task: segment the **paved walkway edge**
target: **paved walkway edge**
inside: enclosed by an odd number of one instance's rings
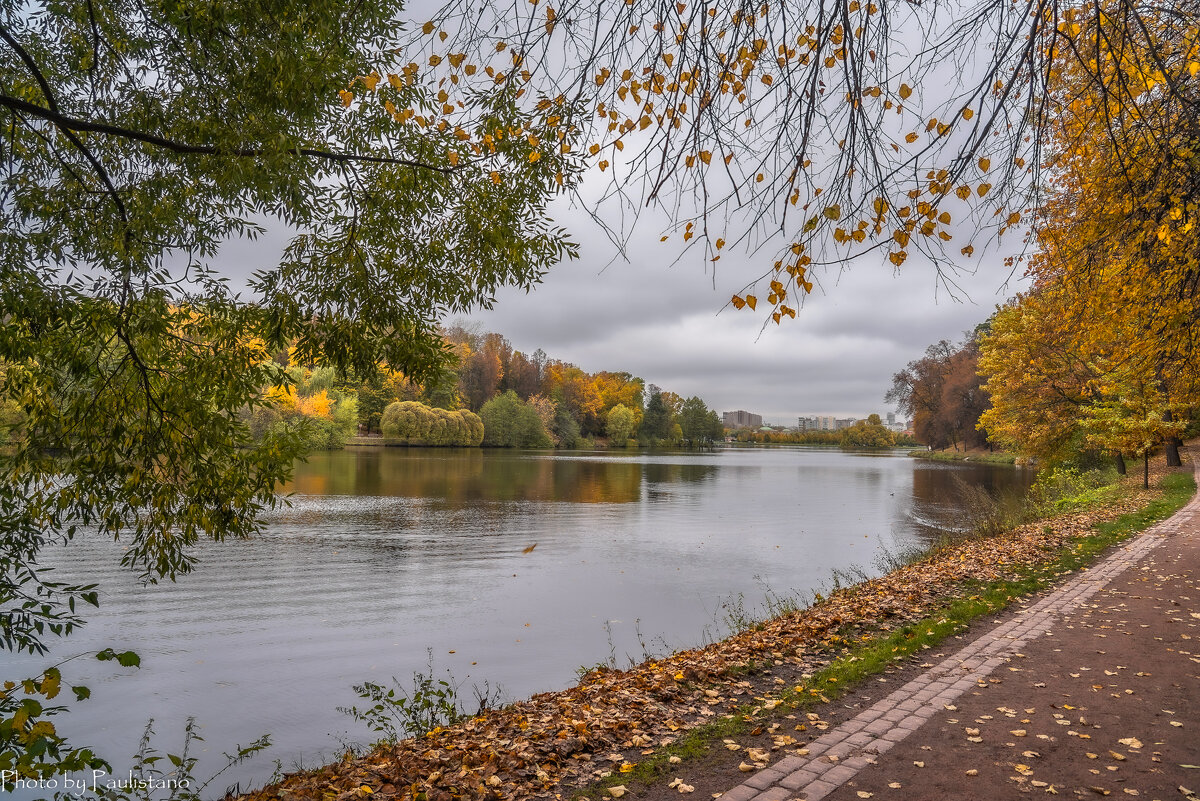
[[[876,758],[915,731],[945,705],[951,704],[1018,652],[1028,642],[1042,635],[1061,615],[1081,606],[1121,573],[1147,555],[1154,548],[1200,516],[1200,492],[1187,505],[1171,517],[1152,526],[1099,563],[1083,570],[1034,604],[1018,612],[1013,619],[978,637],[967,646],[807,746],[808,756],[787,756],[721,796],[722,801],[781,801],[796,798],[806,801],[818,801],[857,775]],[[1200,463],[1194,468],[1200,483]]]

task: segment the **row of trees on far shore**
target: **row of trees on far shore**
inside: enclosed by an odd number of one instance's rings
[[[616,447],[672,445],[697,446],[723,438],[725,430],[717,414],[700,397],[684,397],[652,385],[627,372],[601,371],[590,374],[574,364],[551,358],[540,349],[529,355],[515,349],[499,334],[454,325],[443,332],[443,346],[451,356],[446,365],[421,382],[398,371],[382,369],[361,380],[326,367],[313,368],[291,363],[297,357],[293,350],[275,357],[286,369],[287,383],[268,392],[268,403],[245,413],[255,438],[286,432],[304,437],[307,448],[337,447],[355,433],[381,437],[389,444],[408,445],[546,448]]]

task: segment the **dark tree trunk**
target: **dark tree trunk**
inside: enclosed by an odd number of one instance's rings
[[[1116,467],[1119,475],[1126,475],[1127,471],[1125,461],[1122,454],[1118,452],[1116,455]]]
[[[1143,489],[1149,489],[1148,477],[1149,465],[1149,450],[1147,450],[1144,455],[1144,468]]]
[[[1179,437],[1169,437],[1165,442],[1166,461],[1168,467],[1181,467],[1182,463],[1179,452],[1179,447],[1183,444]],[[1164,422],[1174,422],[1172,412],[1168,409],[1164,414],[1163,418]]]

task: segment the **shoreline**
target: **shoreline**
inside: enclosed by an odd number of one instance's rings
[[[978,452],[932,451],[920,449],[915,449],[908,452],[909,457],[937,461],[955,462],[956,461],[995,464],[1002,464],[1020,467],[1027,467],[1032,466],[1013,454],[1003,453]]]
[[[576,687],[535,696],[417,738],[380,746],[373,752],[312,771],[289,775],[279,784],[242,796],[246,799],[352,797],[407,798],[546,798],[583,793],[614,795],[605,788],[625,782],[651,782],[677,763],[746,728],[767,711],[776,715],[815,708],[845,693],[855,683],[955,632],[977,616],[995,613],[1021,595],[1052,582],[1069,561],[1094,557],[1111,543],[1092,531],[1092,524],[1142,509],[1158,494],[1126,488],[1122,501],[1106,508],[1041,520],[997,536],[971,539],[947,546],[876,579],[837,590],[811,606],[768,621],[750,622],[744,631],[718,643],[649,660],[626,671],[600,669],[585,673]],[[778,749],[803,745],[794,732]],[[1137,529],[1107,537],[1113,542]]]

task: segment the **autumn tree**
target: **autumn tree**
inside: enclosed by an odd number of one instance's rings
[[[995,332],[984,340],[984,368],[995,407],[982,420],[994,438],[1004,439],[1028,453],[1055,461],[1085,446],[1115,455],[1134,454],[1148,459],[1149,449],[1165,444],[1169,463],[1179,464],[1171,443],[1198,399],[1195,332],[1200,313],[1197,211],[1196,147],[1200,140],[1197,104],[1195,38],[1170,15],[1155,20],[1148,31],[1163,49],[1164,60],[1153,64],[1150,52],[1117,48],[1096,24],[1084,25],[1088,43],[1079,52],[1103,68],[1098,74],[1081,69],[1075,56],[1056,61],[1052,99],[1060,110],[1050,131],[1051,190],[1038,209],[1037,253],[1030,266],[1035,288],[997,315]]]
[[[527,399],[538,394],[541,388],[541,366],[538,362],[519,351],[513,351],[509,348],[509,357],[503,362],[500,389],[502,391],[513,390],[520,398]],[[544,352],[541,361],[544,365]]]
[[[841,444],[850,447],[869,447],[876,448],[891,447],[896,444],[895,434],[882,425],[878,416],[874,414],[866,420],[859,420],[853,425],[841,432]],[[874,417],[874,422],[869,419]]]
[[[470,409],[478,410],[488,400],[498,393],[503,373],[502,351],[506,349],[511,351],[503,337],[495,333],[488,333],[481,337],[476,346],[465,355],[459,371],[460,392]]]
[[[897,404],[902,412],[913,417],[914,433],[918,441],[936,448],[953,447],[957,450],[960,443],[972,448],[985,444],[984,435],[977,431],[979,416],[988,406],[988,395],[982,388],[982,379],[977,375],[978,353],[976,334],[971,334],[959,346],[943,340],[928,347],[923,357],[913,361],[893,376],[893,387],[884,395],[887,402]]]

